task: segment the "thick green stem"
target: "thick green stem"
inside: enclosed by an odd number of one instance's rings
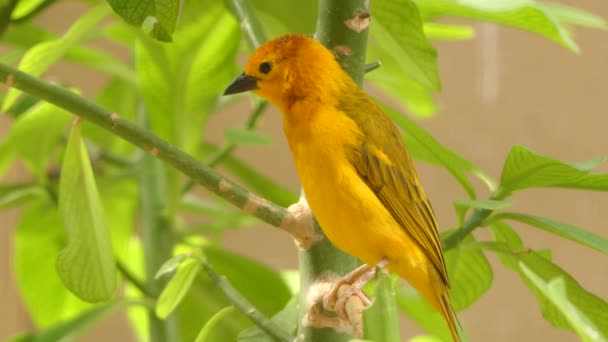
[[[365,25],[365,20],[369,20],[369,1],[361,0],[344,1],[340,0],[319,0],[319,14],[315,36],[324,45],[334,52],[343,67],[358,84],[362,84],[365,66],[365,58],[368,32],[367,28],[360,25],[352,27],[346,23],[361,23]],[[323,238],[307,250],[301,250],[299,254],[300,264],[300,320],[299,336],[304,341],[347,341],[352,338],[352,334],[341,332],[327,328],[315,328],[307,325],[304,319],[310,305],[305,305],[309,298],[309,294],[312,286],[320,281],[328,272],[343,275],[356,268],[358,261],[352,257],[334,247],[327,238]],[[317,233],[321,236],[322,232],[316,224]]]
[[[140,193],[140,209],[141,231],[145,263],[146,287],[156,298],[160,293],[167,282],[161,279],[155,279],[155,274],[165,261],[172,257],[173,244],[172,223],[170,217],[167,217],[166,202],[167,198],[166,173],[164,166],[156,158],[146,153],[141,160],[141,165],[138,178]],[[153,342],[177,341],[181,339],[179,334],[176,313],[171,314],[165,321],[158,319],[153,309],[148,311],[150,339]],[[148,125],[144,109],[140,108],[138,115],[138,121],[143,127]]]

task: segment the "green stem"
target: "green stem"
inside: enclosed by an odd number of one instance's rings
[[[345,25],[345,21],[363,13],[369,13],[369,1],[361,0],[342,1],[338,0],[320,0],[315,38],[336,53],[340,63],[354,80],[361,86],[363,80],[368,29],[356,33]],[[310,248],[299,252],[300,288],[299,336],[303,336],[303,341],[349,341],[352,337],[351,333],[340,332],[327,328],[317,328],[306,325],[304,319],[310,305],[306,305],[311,287],[322,279],[328,272],[343,275],[356,268],[359,261],[336,248],[325,237]],[[320,235],[323,233],[315,223],[316,233]],[[346,50],[350,52],[345,54],[338,53]]]
[[[445,252],[455,247],[475,229],[480,226],[485,219],[492,213],[492,210],[486,209],[476,209],[467,221],[460,228],[455,231],[442,241],[443,243],[443,248]]]
[[[235,289],[225,277],[221,276],[204,260],[202,260],[202,265],[212,281],[215,283],[234,306],[238,310],[249,318],[253,322],[268,334],[276,340],[283,342],[287,342],[296,341],[295,337],[290,335],[275,323],[266,317],[258,310],[244,297]]]
[[[142,281],[135,276],[121,261],[117,259],[116,264],[118,270],[121,274],[127,281],[141,292],[141,293],[150,298],[154,298],[155,296],[145,285]]]
[[[11,16],[19,1],[20,0],[8,0],[2,8],[0,8],[0,36],[2,36],[8,27],[8,26],[10,22]]]
[[[267,41],[267,39],[262,26],[256,15],[254,15],[255,11],[250,0],[226,0],[225,3],[231,11],[237,18],[241,26],[245,33],[251,48],[255,49],[265,42]]]
[[[166,171],[161,163],[151,155],[145,154],[141,160],[141,165],[138,178],[140,193],[140,206],[141,234],[145,261],[146,287],[156,298],[160,293],[168,280],[155,279],[155,274],[165,261],[171,258],[173,246],[172,223],[169,217],[167,217],[166,202],[167,196]],[[150,338],[152,342],[176,341],[180,340],[176,313],[171,314],[165,321],[159,319],[153,310],[148,310]],[[146,113],[141,104],[138,110],[138,120],[142,126],[148,126]]]

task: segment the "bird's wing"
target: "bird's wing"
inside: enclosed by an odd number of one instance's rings
[[[361,91],[357,96],[347,96],[339,102],[338,109],[356,121],[363,133],[358,146],[353,147],[349,157],[352,164],[360,176],[410,237],[414,241],[419,245],[421,249],[432,263],[445,284],[449,283],[437,227],[437,223],[433,210],[421,185],[413,162],[398,129],[386,114],[365,94]]]

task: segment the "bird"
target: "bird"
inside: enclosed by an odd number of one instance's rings
[[[449,297],[449,280],[434,211],[420,182],[415,165],[396,125],[364,90],[360,88],[342,68],[331,51],[312,37],[301,34],[285,34],[258,47],[249,58],[242,73],[225,89],[224,96],[249,91],[267,100],[281,111],[284,131],[308,204],[324,233],[333,245],[364,262],[363,268],[344,278],[351,282],[376,265],[382,266],[409,282],[433,308],[442,315],[455,341],[460,341],[457,326],[457,319]]]

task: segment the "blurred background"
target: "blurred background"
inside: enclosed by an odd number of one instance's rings
[[[541,37],[505,27],[475,23],[476,37],[468,42],[437,42],[443,90],[437,97],[440,108],[438,116],[420,121],[422,125],[442,143],[461,154],[495,178],[499,178],[503,162],[511,146],[519,143],[539,153],[568,161],[585,160],[608,155],[608,33],[604,31],[579,29],[576,38],[582,52],[577,55]],[[576,341],[575,334],[553,328],[542,318],[537,302],[516,274],[497,267],[492,288],[479,302],[460,314],[460,319],[473,341]],[[579,192],[573,190],[533,189],[515,197],[516,209],[548,217],[587,229],[603,236],[608,236],[608,197],[605,193]],[[608,301],[608,261],[600,253],[532,228],[514,225],[531,248],[552,248],[554,261],[575,277],[583,287]],[[17,292],[11,270],[11,237],[19,211],[12,210],[0,212],[0,339],[33,328]],[[291,238],[283,232],[264,224],[253,228],[227,233],[222,241],[229,249],[254,258],[278,269],[297,268],[297,253]],[[273,178],[295,190],[300,188],[287,146],[282,135],[280,116],[274,108],[266,113],[259,130],[272,136],[275,143],[269,146],[236,150],[236,154]],[[418,163],[419,172],[443,230],[453,227],[457,224],[451,200],[466,197],[459,185],[441,168]],[[60,64],[46,73],[46,80],[60,75],[82,90],[90,98],[106,80],[102,75],[72,65]],[[62,33],[84,11],[81,4],[61,1],[36,20],[52,31]],[[224,128],[242,123],[248,115],[249,104],[244,100],[213,116],[204,134],[220,142]],[[133,340],[123,313],[116,313],[86,336],[82,341]],[[601,0],[577,0],[570,3],[608,19],[608,2]],[[410,336],[418,331],[404,318],[402,334]],[[5,136],[9,120],[3,115],[0,119],[0,137]],[[19,181],[21,172],[16,167],[8,177]],[[608,163],[599,167],[597,172],[608,172]],[[481,199],[485,196],[482,185],[477,183]],[[490,261],[496,265],[496,256],[489,254]],[[486,236],[481,228],[476,234]]]

